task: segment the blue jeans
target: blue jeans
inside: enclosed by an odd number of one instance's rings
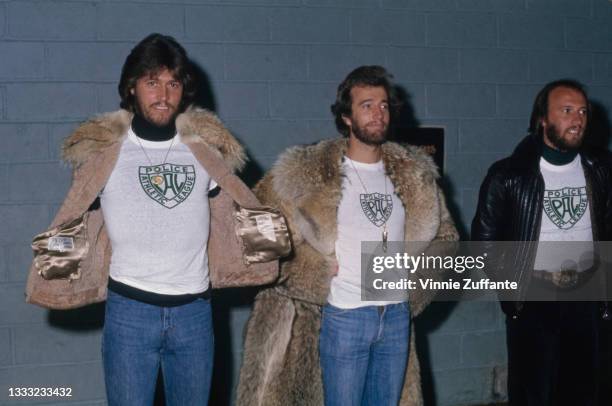
[[[410,326],[410,312],[408,302],[381,307],[371,306],[354,309],[340,309],[328,304],[323,309],[319,343],[325,403],[326,406],[355,406],[368,405],[385,406],[398,404],[403,386],[408,357]]]
[[[159,367],[162,368],[166,401],[166,405],[206,405],[208,401],[212,373],[213,353],[213,339],[212,318],[210,300],[200,299],[185,305],[173,307],[162,307],[139,302],[109,291],[107,300],[102,348],[107,398],[109,406],[149,406],[153,403]]]

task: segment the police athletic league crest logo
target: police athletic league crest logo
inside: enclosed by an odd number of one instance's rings
[[[560,229],[570,229],[582,218],[588,207],[588,199],[586,191],[586,187],[571,188],[566,186],[565,188],[554,190],[545,190],[544,199],[544,210],[549,219]]]
[[[148,196],[155,201],[166,208],[171,209],[177,206],[188,198],[194,187],[196,178],[195,169],[193,165],[178,165],[167,163],[153,166],[139,166],[139,180],[143,189]]]
[[[370,194],[360,194],[360,203],[363,211],[366,216],[372,223],[378,227],[384,225],[391,215],[393,207],[392,199],[391,195],[376,193],[372,193]]]

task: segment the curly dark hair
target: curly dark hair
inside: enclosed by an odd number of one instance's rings
[[[528,130],[531,135],[543,136],[542,119],[547,118],[550,93],[555,89],[561,87],[572,89],[582,94],[587,102],[587,126],[588,124],[588,119],[590,116],[591,108],[585,87],[583,84],[576,80],[570,79],[562,79],[547,83],[541,90],[540,90],[535,99],[530,119],[529,129]]]
[[[331,106],[331,110],[335,117],[335,123],[338,130],[343,136],[348,137],[350,133],[350,129],[341,118],[344,116],[350,116],[352,112],[351,108],[352,104],[351,90],[355,87],[383,87],[387,93],[390,110],[392,115],[399,111],[400,105],[395,89],[391,81],[393,77],[384,67],[376,65],[362,66],[355,69],[342,81],[338,87],[335,103]]]
[[[185,49],[172,37],[153,32],[137,44],[131,51],[123,65],[118,90],[121,100],[120,107],[135,112],[135,99],[130,90],[134,88],[138,79],[146,75],[153,74],[165,69],[171,70],[183,86],[183,94],[179,108],[181,112],[193,102],[197,87],[193,66],[187,56]]]

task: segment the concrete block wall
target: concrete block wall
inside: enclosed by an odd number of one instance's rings
[[[31,256],[28,246],[32,236],[47,227],[69,184],[69,170],[59,162],[59,143],[78,123],[91,115],[118,108],[116,86],[122,64],[133,44],[152,31],[176,36],[207,76],[211,98],[209,103],[248,148],[257,178],[286,147],[336,135],[329,110],[338,83],[353,68],[362,64],[385,64],[407,92],[418,124],[445,127],[447,195],[464,235],[475,210],[477,189],[490,163],[509,153],[524,134],[535,92],[548,80],[569,76],[587,83],[593,98],[609,117],[612,106],[612,2],[605,0],[163,0],[141,1],[84,0],[0,0],[0,263],[0,404],[11,403],[6,388],[13,386],[71,386],[74,396],[70,399],[36,399],[41,403],[91,405],[105,404],[100,359],[100,308],[70,313],[51,312],[23,303],[25,275]],[[504,398],[505,346],[503,319],[495,303],[434,304],[417,323],[419,351],[423,360],[425,391],[430,405],[471,405]],[[223,352],[227,380],[216,384],[217,399],[230,400],[241,358],[242,330],[250,308],[239,292],[218,293],[227,345]]]

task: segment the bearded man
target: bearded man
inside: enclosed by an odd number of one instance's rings
[[[499,266],[491,270],[494,278],[516,280],[522,288],[516,300],[502,301],[501,306],[506,315],[508,362],[508,390],[510,405],[517,406],[597,405],[599,352],[598,331],[599,318],[607,314],[607,304],[594,301],[579,302],[543,301],[543,296],[535,297],[535,292],[560,292],[588,277],[596,262],[592,241],[610,240],[612,236],[612,169],[604,151],[590,151],[582,147],[589,119],[590,106],[584,87],[578,82],[571,80],[558,80],[545,85],[535,98],[528,134],[519,144],[512,155],[492,165],[481,187],[477,211],[472,224],[472,239],[479,241],[521,241],[556,242],[545,244],[524,244],[527,248],[522,255],[507,256]],[[525,300],[531,296],[537,301]]]
[[[294,256],[282,264],[279,283],[259,293],[248,325],[237,399],[238,405],[419,405],[421,397],[418,367],[411,328],[413,318],[421,312],[431,299],[432,291],[412,291],[401,300],[363,300],[361,281],[361,241],[373,241],[385,247],[391,241],[413,241],[456,240],[458,236],[437,183],[438,173],[432,159],[421,150],[386,141],[393,111],[398,105],[389,73],[381,66],[363,66],[352,71],[338,87],[336,102],[332,107],[337,128],[344,137],[321,141],[315,145],[294,147],[284,152],[271,170],[256,187],[256,194],[264,203],[279,207],[288,220],[294,244]]]
[[[226,191],[213,190],[230,171],[241,168],[245,159],[243,148],[213,113],[192,106],[196,87],[194,72],[184,48],[171,37],[152,33],[134,47],[124,63],[118,88],[122,110],[99,116],[81,125],[64,143],[64,158],[74,166],[72,185],[48,232],[38,236],[49,237],[32,264],[27,286],[27,302],[55,309],[73,308],[106,300],[102,350],[108,404],[112,406],[148,406],[153,404],[158,372],[162,370],[167,405],[204,405],[208,403],[214,353],[210,288],[254,283],[258,276],[269,272],[274,277],[275,262],[244,265],[242,246],[236,238],[233,219],[234,202]],[[242,185],[244,203],[258,207],[259,203],[246,186]],[[225,162],[210,157],[221,156]]]

